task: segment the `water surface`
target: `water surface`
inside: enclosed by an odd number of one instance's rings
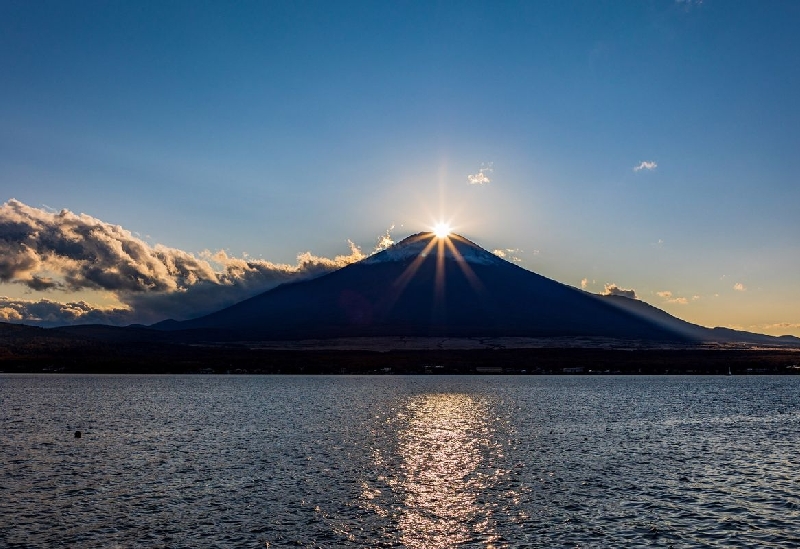
[[[410,547],[788,547],[800,545],[800,477],[796,447],[800,436],[800,377],[498,377],[112,376],[2,375],[0,379],[0,547],[99,547]]]

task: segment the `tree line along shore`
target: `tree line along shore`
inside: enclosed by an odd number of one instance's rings
[[[99,343],[93,345],[59,349],[30,347],[20,348],[0,347],[0,371],[7,373],[42,373],[219,374],[471,374],[561,374],[584,375],[637,374],[702,375],[800,374],[800,352],[795,350],[751,349],[603,349],[569,348],[412,350],[377,351],[371,350],[307,350],[255,349],[242,346],[221,347],[192,345],[121,343],[111,345]]]

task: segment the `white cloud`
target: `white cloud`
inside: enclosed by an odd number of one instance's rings
[[[482,185],[491,182],[491,179],[489,178],[481,171],[479,173],[467,176],[469,183],[473,185]]]
[[[654,161],[642,161],[639,165],[634,167],[632,171],[637,172],[644,170],[651,171],[657,169],[657,163]]]
[[[467,177],[469,184],[474,185],[483,185],[491,182],[491,179],[485,174],[493,172],[493,164],[494,163],[490,162],[479,169],[478,173],[469,175]]]
[[[391,236],[391,232],[396,227],[393,225],[386,230],[386,232],[379,237],[376,243],[374,253],[385,250],[395,244],[395,243]]]
[[[738,282],[734,284],[733,288],[734,290],[743,292],[746,291],[746,288],[742,283]]]
[[[624,289],[619,287],[613,283],[606,283],[604,286],[604,290],[603,295],[611,295],[627,297],[633,299],[637,299],[635,290],[631,289]]]
[[[586,289],[588,285],[588,280],[587,278],[583,278],[581,281],[581,287],[582,289]]]
[[[517,255],[523,252],[519,249],[508,248],[504,249],[496,249],[491,252],[497,256],[512,262],[517,263],[521,263],[523,260]],[[534,250],[534,255],[539,254],[538,250]]]

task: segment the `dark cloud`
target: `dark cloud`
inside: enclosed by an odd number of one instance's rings
[[[75,214],[67,210],[56,212],[30,207],[14,199],[0,206],[0,281],[21,284],[33,291],[60,290],[66,291],[93,290],[109,292],[128,309],[113,309],[94,308],[85,302],[59,304],[53,300],[6,302],[6,319],[19,321],[54,322],[59,318],[68,323],[104,318],[115,324],[135,322],[151,323],[168,318],[183,319],[195,317],[235,303],[286,282],[316,277],[364,258],[364,254],[351,241],[349,253],[332,259],[315,256],[308,252],[299,255],[294,265],[230,257],[223,252],[204,252],[198,255],[160,245],[152,246],[121,227],[107,223],[84,214]]]
[[[18,283],[22,283],[30,289],[36,291],[45,291],[55,289],[64,289],[64,284],[61,283],[49,277],[45,277],[37,275],[32,275],[30,279],[23,281],[15,281]]]
[[[604,287],[603,295],[613,295],[626,297],[632,299],[637,299],[635,290],[631,289],[624,289],[619,287],[613,283],[609,284],[607,283]]]

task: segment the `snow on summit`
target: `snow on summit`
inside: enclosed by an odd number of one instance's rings
[[[392,262],[403,262],[421,255],[428,256],[435,256],[441,251],[445,258],[458,261],[462,260],[472,264],[495,265],[506,263],[505,261],[462,236],[454,234],[441,238],[430,232],[423,232],[408,237],[387,249],[365,259],[360,263],[369,264]]]

